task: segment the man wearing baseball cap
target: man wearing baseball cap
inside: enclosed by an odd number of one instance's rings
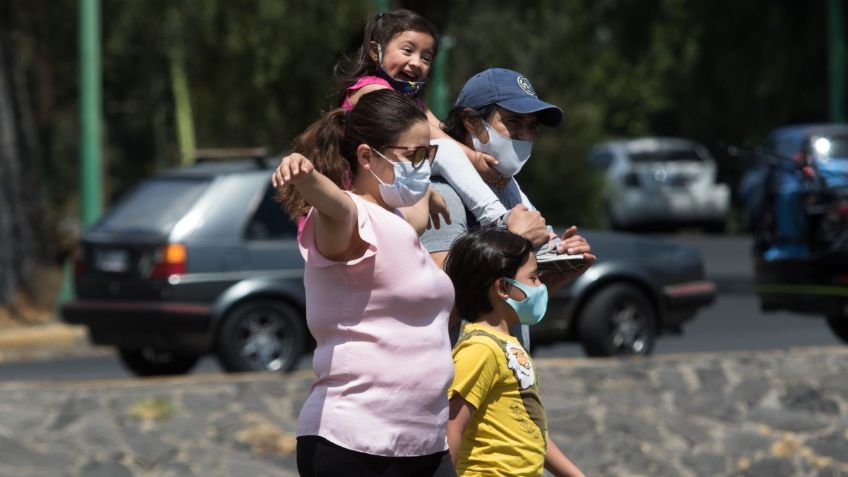
[[[528,238],[535,246],[544,245],[536,254],[539,270],[545,260],[555,261],[550,255],[583,255],[583,262],[576,269],[539,276],[551,290],[584,272],[595,260],[588,242],[576,233],[576,227],[570,227],[560,238],[542,226],[539,238],[541,216],[521,189],[515,177],[531,157],[533,144],[540,126],[555,127],[562,123],[563,113],[559,107],[541,100],[529,80],[518,72],[501,68],[492,68],[474,75],[465,83],[445,123],[445,131],[457,141],[474,150],[494,157],[498,161],[493,167],[504,179],[497,184],[490,186],[504,207],[510,211],[498,226]],[[467,469],[492,473],[506,457],[521,454],[517,446],[499,444],[520,442],[527,434],[512,432],[505,421],[501,421],[503,433],[495,437],[473,424],[476,415],[487,411],[478,411],[475,405],[465,399],[487,386],[494,386],[500,399],[508,393],[500,380],[492,377],[488,369],[481,366],[477,353],[493,352],[489,349],[472,351],[467,347],[455,352],[466,353],[463,360],[454,355],[455,364],[463,361],[466,366],[458,366],[456,380],[451,388],[450,422],[448,428],[448,439],[453,458],[457,459],[467,442],[478,442],[477,437],[489,443],[497,442],[504,456],[492,455],[484,452],[475,456],[473,451],[460,459]],[[473,215],[467,213],[457,195],[448,184],[432,178],[432,187],[442,194],[448,206],[452,223],[428,230],[419,238],[436,262],[441,264],[455,239],[476,226]],[[557,476],[584,476],[551,439],[547,438],[544,453],[545,467]],[[529,348],[529,330],[527,325],[514,325],[508,330],[521,341],[525,350]],[[454,149],[440,145],[438,153],[457,156],[438,160],[458,160],[466,157],[458,146]],[[458,339],[467,345],[480,329],[472,327],[465,329]],[[509,367],[507,358],[507,366],[517,376],[522,375],[518,366]],[[499,420],[498,413],[491,411],[488,419]],[[452,340],[458,330],[454,327],[451,331]],[[525,290],[525,301],[532,300]],[[457,391],[468,388],[468,394]]]
[[[521,189],[515,178],[530,157],[539,126],[554,127],[562,123],[563,113],[559,107],[541,100],[529,80],[518,72],[501,68],[491,68],[474,75],[463,86],[453,107],[444,123],[444,130],[457,141],[476,151],[496,157],[497,163],[494,167],[504,180],[490,186],[503,205],[510,211],[498,226],[526,237],[537,246],[544,244],[543,249],[555,254],[585,255],[583,265],[572,271],[558,275],[556,279],[567,281],[584,272],[596,259],[590,252],[591,248],[584,238],[576,234],[576,227],[570,227],[563,235],[552,240],[550,228],[545,228],[541,215]],[[428,229],[420,238],[437,264],[442,265],[454,240],[464,233],[478,226],[472,214],[468,213],[455,190],[446,182],[433,176],[432,185],[444,198],[450,213],[451,223]],[[458,145],[440,143],[439,152],[442,161],[467,160],[465,154]],[[526,326],[519,332],[525,345],[529,347],[529,333]]]

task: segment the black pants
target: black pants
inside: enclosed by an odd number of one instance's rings
[[[334,477],[338,476],[363,477],[369,476],[390,477],[457,477],[448,451],[424,456],[408,457],[389,457],[373,455],[350,450],[337,445],[319,436],[299,436],[297,440],[297,466],[300,477]]]

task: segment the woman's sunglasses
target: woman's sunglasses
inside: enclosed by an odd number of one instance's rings
[[[397,149],[405,151],[412,154],[408,155],[404,154],[404,158],[410,161],[415,169],[422,165],[425,160],[432,162],[436,155],[438,149],[438,145],[429,145],[425,146],[419,146],[415,147],[411,146],[385,146],[384,149]]]

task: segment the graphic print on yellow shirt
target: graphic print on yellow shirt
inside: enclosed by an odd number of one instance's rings
[[[533,363],[529,355],[515,338],[479,324],[472,323],[465,325],[453,353],[455,376],[448,395],[458,394],[475,407],[476,411],[464,432],[457,462],[457,474],[463,476],[542,476],[547,434],[546,423]]]

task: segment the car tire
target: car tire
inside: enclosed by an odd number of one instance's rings
[[[653,349],[657,326],[657,313],[654,306],[641,290],[629,284],[619,283],[608,285],[594,293],[582,309],[578,318],[577,327],[578,336],[586,354],[590,356],[612,356],[649,355]]]
[[[831,331],[844,343],[848,344],[848,315],[844,314],[835,314],[831,315],[827,315],[826,320]]]
[[[271,299],[257,299],[240,304],[227,314],[217,336],[217,356],[222,367],[229,372],[278,371],[290,371],[295,367],[305,348],[307,341],[307,335],[302,315],[295,308],[283,301]]]
[[[138,349],[119,348],[119,357],[125,367],[137,376],[147,376],[180,375],[188,373],[196,364],[199,360],[199,356],[181,354],[147,347]]]

